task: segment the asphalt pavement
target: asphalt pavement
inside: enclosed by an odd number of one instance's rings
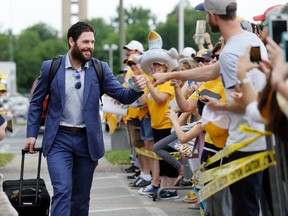
[[[127,176],[132,174],[128,174],[123,170],[128,167],[126,166],[113,165],[104,158],[99,160],[99,164],[94,175],[91,193],[89,216],[131,216],[173,216],[177,215],[186,216],[199,216],[200,214],[199,210],[191,209],[189,208],[190,204],[184,203],[180,199],[187,194],[188,190],[179,190],[178,192],[180,196],[179,199],[161,200],[152,201],[154,200],[147,196],[138,194],[137,190],[133,189],[127,185],[132,181],[126,178]],[[19,152],[9,164],[4,167],[0,167],[0,173],[3,174],[5,180],[19,179],[20,175],[21,154],[19,149]],[[25,167],[24,178],[34,178],[36,175],[36,167],[38,158],[37,155],[25,155]],[[45,181],[50,194],[52,197],[53,192],[47,169],[45,157],[42,157],[41,176]],[[104,132],[104,138],[106,150],[111,149],[111,139],[108,133]]]

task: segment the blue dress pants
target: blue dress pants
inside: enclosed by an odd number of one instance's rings
[[[86,132],[72,132],[59,129],[47,157],[48,170],[53,188],[53,194],[51,208],[51,216],[88,216],[89,211],[90,191],[93,179],[93,174],[98,163],[98,161],[93,161],[90,156],[87,143]]]

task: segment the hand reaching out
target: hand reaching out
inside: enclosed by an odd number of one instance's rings
[[[167,114],[167,116],[170,120],[173,125],[174,125],[174,122],[178,122],[178,116],[174,110],[170,109]]]

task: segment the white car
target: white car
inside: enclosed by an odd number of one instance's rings
[[[29,99],[26,97],[20,95],[18,96],[10,96],[8,100],[9,111],[12,113],[14,118],[22,118],[26,119],[29,107]]]

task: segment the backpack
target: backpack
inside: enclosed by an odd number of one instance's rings
[[[60,66],[62,58],[62,56],[55,56],[52,61],[51,66],[49,71],[48,84],[48,88],[47,95],[44,100],[43,103],[43,111],[41,117],[41,121],[40,125],[45,125],[45,120],[47,115],[49,102],[50,86]],[[100,91],[100,96],[102,96],[103,92],[103,88],[102,90],[103,85],[104,75],[102,66],[101,62],[97,59],[92,57],[93,66],[94,68],[99,81]],[[102,98],[100,97],[101,106],[103,106]]]

